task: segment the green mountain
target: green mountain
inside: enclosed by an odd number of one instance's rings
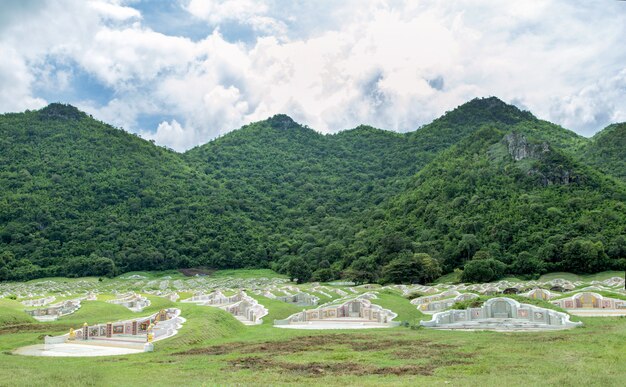
[[[438,258],[446,272],[462,266],[473,260],[496,260],[509,266],[502,269],[516,274],[531,275],[549,271],[593,272],[609,268],[624,256],[626,225],[625,211],[626,189],[622,186],[615,186],[609,178],[572,158],[547,142],[528,138],[523,132],[504,130],[491,126],[485,126],[438,155],[436,159],[411,179],[406,190],[384,205],[385,216],[374,224],[364,224],[360,245],[370,247],[360,251],[353,265],[356,271],[387,254],[390,261],[405,253],[426,253]],[[394,235],[396,248],[381,249],[389,235]],[[368,280],[378,279],[374,273]]]
[[[582,150],[581,155],[582,159],[599,170],[616,177],[623,181],[626,180],[626,123],[620,123],[611,125],[596,134],[586,145]]]
[[[580,163],[571,155],[591,150],[590,141],[492,97],[472,100],[413,132],[401,134],[364,126],[325,136],[282,115],[256,122],[182,154],[166,150],[138,137],[95,120],[69,105],[52,104],[42,110],[0,115],[0,280],[59,275],[105,275],[134,270],[153,270],[200,266],[216,268],[271,267],[282,272],[296,272],[299,279],[327,280],[344,276],[360,280],[428,280],[440,272],[462,267],[476,258],[498,263],[504,272],[532,275],[551,268],[583,272],[622,267],[626,256],[624,186],[593,166]],[[408,262],[422,277],[396,278]],[[598,256],[591,264],[575,255]]]
[[[200,232],[215,243],[217,234],[224,238],[231,236],[244,243],[249,243],[247,219],[239,219],[241,211],[226,190],[186,164],[179,154],[164,149],[128,133],[92,119],[72,106],[53,104],[39,111],[5,115],[0,118],[0,232],[0,279],[23,279],[40,276],[61,275],[111,274],[119,270],[161,269],[190,265],[189,257],[198,257],[209,242],[198,236]]]

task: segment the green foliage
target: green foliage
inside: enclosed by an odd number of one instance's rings
[[[300,257],[292,257],[287,261],[285,269],[291,280],[292,281],[296,281],[299,283],[307,282],[311,277],[312,273],[310,267],[304,259]]]
[[[406,284],[430,282],[440,276],[441,270],[438,263],[427,254],[421,253],[413,253],[405,251],[396,258],[392,260],[382,268],[382,283]]]
[[[605,251],[601,241],[596,242],[580,239],[576,239],[565,244],[563,248],[563,259],[567,266],[573,268],[572,272],[579,273],[590,273],[604,271],[608,270],[611,264]]]
[[[419,283],[422,279],[423,266],[422,261],[413,254],[409,252],[404,252],[399,257],[390,261],[387,265],[383,267],[382,274],[382,279],[383,283],[391,283],[404,284]]]
[[[624,181],[626,180],[626,123],[620,123],[611,125],[596,134],[589,143],[582,147],[581,158],[598,169],[608,174],[616,177]]]
[[[525,275],[538,278],[542,274],[546,272],[545,265],[543,261],[536,257],[524,251],[519,254],[512,263],[510,272]]]
[[[622,268],[626,265],[626,191],[622,183],[585,164],[601,165],[591,154],[609,155],[602,150],[622,136],[619,126],[590,141],[493,98],[472,100],[414,132],[399,134],[365,126],[325,136],[280,115],[249,125],[181,155],[93,119],[69,105],[53,104],[38,111],[0,115],[0,280],[20,280],[52,276],[111,276],[133,271],[202,267],[223,270],[238,268],[274,269],[300,281],[329,281],[343,276],[358,283],[394,280],[427,282],[476,261],[503,262],[513,274],[536,276],[548,270],[566,270],[579,273]],[[527,136],[532,157],[514,161],[504,139],[509,132]],[[610,153],[610,158],[618,169],[621,153]],[[582,156],[571,156],[583,148]]]
[[[498,260],[492,259],[483,259],[479,260],[474,260],[470,261],[465,264],[461,278],[463,282],[489,282],[501,279],[506,270],[506,265]]]

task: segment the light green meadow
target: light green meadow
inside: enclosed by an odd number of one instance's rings
[[[626,380],[626,317],[575,317],[585,326],[565,331],[508,333],[441,331],[415,328],[419,321],[431,317],[422,314],[396,290],[378,289],[378,298],[372,301],[397,313],[397,321],[406,322],[402,327],[386,329],[313,331],[273,328],[273,319],[283,319],[304,308],[248,293],[270,310],[262,325],[245,326],[220,309],[177,302],[150,295],[151,305],[142,312],[134,313],[122,306],[104,302],[115,297],[111,294],[100,294],[97,301],[85,301],[77,312],[53,322],[40,323],[25,314],[23,305],[12,299],[0,299],[0,386],[142,386],[283,385],[343,385],[366,386],[395,385],[515,386],[542,385],[567,386],[618,386]],[[12,351],[20,346],[42,343],[44,335],[61,334],[86,322],[93,323],[121,320],[151,314],[165,307],[179,307],[187,321],[177,336],[156,343],[154,353],[94,358],[48,358],[13,355]],[[248,271],[243,277],[256,278]],[[153,272],[148,279],[158,278]]]

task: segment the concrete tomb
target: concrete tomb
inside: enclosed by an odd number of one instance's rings
[[[455,290],[449,290],[438,294],[426,296],[422,296],[411,300],[411,304],[420,306],[418,305],[428,304],[435,301],[446,299],[454,298],[462,294]]]
[[[367,298],[373,298],[371,294],[370,297],[360,296],[352,299],[340,301],[336,303],[326,304],[315,309],[305,310],[292,315],[284,320],[274,320],[274,326],[280,328],[311,329],[348,329],[371,328],[385,328],[399,325],[399,323],[391,321],[398,315],[391,311],[373,303]]]
[[[130,294],[125,294],[121,296],[116,299],[107,301],[109,303],[121,305],[126,307],[134,312],[140,312],[146,307],[150,305],[150,301],[147,298],[135,293],[128,293]]]
[[[150,316],[129,320],[91,325],[85,324],[81,327],[70,329],[69,333],[59,336],[45,336],[43,345],[39,345],[24,347],[14,351],[17,354],[36,356],[100,356],[136,353],[154,350],[154,342],[174,336],[186,320],[180,316],[180,309],[171,308],[162,310]]]
[[[195,303],[199,305],[218,307],[230,313],[241,322],[246,325],[262,324],[262,317],[268,314],[268,310],[256,300],[249,296],[243,290],[231,296],[227,296],[218,290],[208,294],[199,293],[188,299],[181,301],[186,302]]]
[[[268,314],[268,310],[264,306],[259,304],[256,300],[248,296],[244,294],[241,300],[229,305],[219,307],[230,313],[241,322],[246,325],[254,325],[262,323],[262,317]]]
[[[472,293],[460,293],[454,297],[441,299],[439,298],[432,299],[429,301],[420,300],[422,301],[417,303],[417,309],[426,314],[431,314],[452,307],[455,303],[468,300],[474,299],[480,297],[476,294]],[[451,291],[453,292],[443,292],[446,293],[453,294],[458,292]],[[435,296],[428,296],[427,299],[434,297]]]
[[[420,321],[421,326],[438,329],[488,330],[505,331],[558,330],[572,328],[583,324],[579,322],[573,322],[569,321],[570,316],[564,313],[527,304],[522,304],[510,298],[499,297],[490,299],[484,303],[481,307],[462,310],[448,310],[434,314],[430,321]]]
[[[273,297],[268,298],[273,298],[277,300],[296,305],[301,306],[313,306],[318,304],[319,298],[308,293],[304,292],[299,292],[292,295],[281,296],[277,296],[273,295]]]
[[[68,315],[73,313],[80,308],[81,305],[80,300],[68,300],[59,303],[42,308],[31,310],[26,310],[25,312],[30,315],[34,318],[39,321],[53,321],[63,316]]]
[[[551,303],[567,310],[572,314],[583,316],[626,316],[626,300],[617,299],[603,296],[597,293],[589,292],[581,292],[569,297],[555,300],[552,300]]]
[[[536,288],[529,291],[520,295],[532,299],[548,300],[555,297],[556,295],[548,290],[540,288]]]
[[[31,307],[35,307],[48,305],[56,300],[56,297],[52,296],[48,297],[47,297],[39,299],[34,299],[21,301],[21,302],[24,306]]]

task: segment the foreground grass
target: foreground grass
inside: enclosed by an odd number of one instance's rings
[[[273,328],[272,319],[282,319],[302,308],[259,296],[259,301],[271,310],[261,326],[245,327],[227,313],[215,308],[176,303],[188,320],[177,336],[157,344],[155,353],[99,358],[41,358],[12,355],[10,351],[19,346],[42,342],[43,334],[64,333],[68,326],[87,322],[107,321],[148,314],[173,303],[159,297],[151,297],[152,305],[139,315],[122,307],[98,301],[88,302],[75,314],[52,323],[41,324],[19,314],[19,303],[0,299],[0,385],[14,386],[29,385],[65,386],[84,385],[134,386],[153,385],[296,385],[428,385],[449,383],[453,385],[620,385],[626,377],[626,318],[580,318],[585,327],[565,331],[536,333],[459,332],[401,328],[348,331],[303,331]],[[399,321],[417,321],[423,316],[405,299],[393,292],[382,291],[374,302],[395,311]],[[2,329],[16,324],[23,328],[18,331]]]

